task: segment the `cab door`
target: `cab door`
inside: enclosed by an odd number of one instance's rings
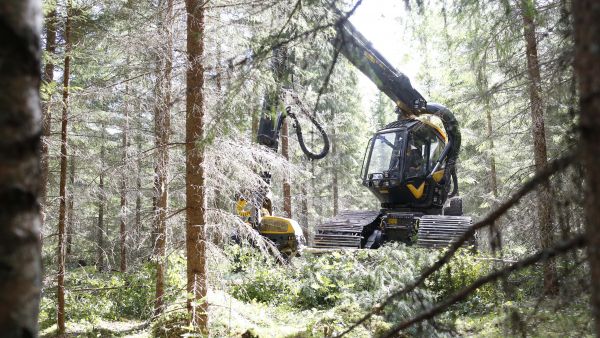
[[[425,124],[421,124],[414,127],[408,138],[404,159],[404,181],[416,207],[439,207],[443,204],[445,179],[444,170],[445,160],[435,169],[435,165],[443,154],[445,143],[441,137],[432,128]]]

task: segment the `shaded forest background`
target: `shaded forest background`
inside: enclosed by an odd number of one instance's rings
[[[458,169],[466,215],[473,215],[479,243],[478,253],[451,249],[441,253],[391,244],[380,250],[314,256],[309,254],[282,265],[269,254],[270,245],[236,215],[236,197],[262,187],[261,171],[271,171],[274,214],[297,219],[310,239],[315,225],[343,210],[376,209],[380,207],[359,181],[364,149],[373,132],[395,119],[393,104],[382,94],[362,93],[361,75],[329,45],[337,20],[328,1],[143,1],[43,0],[41,111],[43,126],[40,187],[42,259],[43,267],[39,323],[42,334],[130,334],[172,336],[194,331],[221,337],[247,333],[262,336],[334,336],[346,334],[360,336],[390,336],[403,329],[408,335],[592,335],[598,303],[593,280],[595,249],[592,209],[598,205],[592,168],[598,116],[592,114],[597,94],[597,66],[574,68],[585,53],[583,28],[576,25],[587,17],[574,1],[405,1],[396,21],[416,43],[407,47],[406,62],[418,65],[419,90],[431,101],[445,104],[458,116],[463,137]],[[282,137],[290,143],[282,156],[255,143],[264,97],[282,91],[283,106],[312,111],[331,137],[331,155],[320,161],[307,161],[288,127]],[[272,74],[272,47],[287,47],[291,77],[283,90]],[[320,148],[318,133],[305,117],[300,120],[310,147]],[[362,4],[342,0],[333,4],[349,15]],[[231,242],[232,237],[243,238],[242,246]],[[589,104],[588,118],[579,107]],[[584,91],[592,92],[590,99],[581,100]],[[193,213],[189,205],[201,206]]]

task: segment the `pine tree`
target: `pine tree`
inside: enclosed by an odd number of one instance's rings
[[[44,67],[43,80],[48,92],[48,96],[42,106],[43,117],[42,122],[43,127],[42,131],[44,139],[42,143],[41,160],[40,196],[43,213],[47,203],[48,174],[49,158],[49,146],[48,144],[51,131],[51,111],[50,109],[51,95],[54,78],[54,60],[56,48],[56,40],[57,12],[56,7],[54,4],[45,19],[46,37],[46,44],[45,48],[46,58],[46,63]]]
[[[579,107],[581,116],[580,125],[582,152],[582,157],[585,170],[586,189],[585,194],[585,229],[587,241],[587,251],[590,273],[592,318],[595,322],[595,335],[600,337],[600,286],[598,282],[600,278],[600,208],[600,180],[598,176],[600,169],[600,160],[597,155],[600,148],[600,98],[598,94],[600,90],[600,85],[598,78],[600,74],[600,53],[598,49],[598,37],[600,33],[600,23],[597,19],[600,15],[600,8],[594,0],[575,0],[573,4],[575,47],[575,55],[574,66],[576,71],[580,96]]]
[[[206,300],[207,291],[206,268],[206,198],[204,160],[204,147],[202,143],[204,135],[204,67],[202,63],[202,56],[204,52],[205,25],[204,20],[204,2],[197,0],[186,0],[187,22],[187,58],[188,62],[186,88],[186,238],[187,264],[187,290],[188,294],[187,307],[192,319],[192,325],[204,333],[208,333],[208,308]]]
[[[168,190],[169,180],[169,149],[171,121],[171,88],[173,61],[172,59],[173,41],[172,27],[173,23],[173,0],[168,0],[159,24],[161,28],[160,35],[164,37],[165,45],[157,57],[158,70],[156,87],[155,120],[156,168],[155,192],[156,196],[156,222],[156,258],[157,262],[155,314],[161,313],[164,308],[164,277],[166,268],[167,218],[169,194]]]
[[[67,0],[65,31],[65,52],[63,78],[63,87],[61,129],[60,171],[59,201],[58,240],[58,256],[57,293],[57,322],[59,334],[64,334],[66,329],[65,322],[65,270],[66,240],[65,235],[67,200],[67,196],[68,136],[69,93],[71,54],[72,47],[71,34],[72,26],[71,19],[71,0]]]
[[[545,127],[544,118],[544,103],[541,94],[541,79],[538,55],[537,40],[535,31],[536,27],[534,22],[535,4],[535,0],[521,0],[521,13],[523,20],[523,33],[526,43],[527,66],[529,79],[529,89],[534,147],[533,146],[536,171],[541,171],[548,165]],[[541,248],[546,248],[551,247],[554,241],[554,231],[552,219],[551,201],[552,197],[549,184],[545,182],[538,191],[537,202],[540,243]],[[558,293],[558,279],[554,260],[549,260],[544,263],[544,293],[553,295]]]

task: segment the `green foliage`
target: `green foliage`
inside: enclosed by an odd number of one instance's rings
[[[226,248],[226,253],[231,263],[229,271],[233,274],[234,281],[230,290],[233,296],[241,300],[268,303],[277,302],[290,293],[291,289],[288,277],[284,275],[284,270],[278,268],[277,263],[272,259],[261,254],[259,250],[251,247],[236,245],[232,245]],[[250,275],[253,276],[249,279],[244,275]]]
[[[330,336],[336,332],[341,332],[351,324],[361,318],[361,309],[357,303],[345,303],[338,306],[311,320],[307,326],[305,335],[309,337],[315,337]],[[368,327],[361,326],[351,333],[349,337],[362,337],[369,336],[369,333],[380,334],[391,326],[380,318],[382,317],[377,317],[373,320],[369,321]]]
[[[392,290],[412,281],[425,265],[435,257],[435,253],[392,243],[378,250],[367,250],[349,251],[318,255],[307,254],[292,261],[289,266],[278,265],[261,259],[258,265],[251,262],[251,267],[239,276],[230,286],[231,293],[237,298],[244,301],[255,301],[287,308],[291,311],[315,311],[305,333],[308,336],[337,332],[354,320]],[[414,315],[419,308],[416,302],[428,303],[434,299],[434,294],[427,289],[419,293],[419,300],[410,297],[396,301],[382,317],[375,318],[368,323],[371,327],[370,331],[383,330],[394,320]]]
[[[184,336],[189,336],[193,332],[190,326],[190,320],[191,318],[186,310],[169,311],[162,315],[152,323],[151,333],[152,337],[161,338],[178,338]]]
[[[296,276],[302,283],[298,285],[295,304],[303,308],[328,307],[335,305],[344,299],[346,295],[350,294],[356,290],[355,286],[360,287],[361,281],[357,280],[353,277],[354,261],[342,259],[342,255],[336,252],[331,255],[325,255],[318,257],[309,257]]]
[[[277,302],[288,296],[291,290],[290,280],[286,278],[281,270],[277,269],[273,270],[266,268],[257,268],[252,273],[252,279],[241,284],[234,284],[231,289],[232,295],[241,300],[262,302],[266,303]]]
[[[230,245],[225,248],[226,255],[229,258],[230,264],[229,268],[230,272],[236,273],[245,271],[258,261],[267,259],[257,250],[251,247],[243,245]]]
[[[499,304],[485,314],[458,317],[457,324],[458,331],[487,337],[527,336],[536,337],[592,337],[593,327],[587,299],[566,302],[555,299],[556,300],[538,301],[526,300],[517,302],[507,301]]]
[[[146,264],[140,269],[124,274],[118,273],[114,274],[96,273],[93,268],[81,268],[68,273],[66,277],[65,309],[68,322],[82,322],[95,323],[102,319],[116,320],[125,319],[144,319],[149,317],[152,313],[154,301],[154,270],[151,264]],[[56,313],[55,292],[52,290],[42,298],[40,314],[40,325],[42,329],[48,327],[56,322]]]
[[[437,300],[441,301],[454,293],[471,284],[478,279],[492,272],[492,261],[484,259],[481,255],[475,254],[465,249],[461,249],[448,264],[432,276],[428,281],[427,288],[436,293]],[[493,304],[498,294],[495,290],[497,286],[493,283],[484,285],[475,291],[461,307],[465,313],[479,306],[487,304]]]

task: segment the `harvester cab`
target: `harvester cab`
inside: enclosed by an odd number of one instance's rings
[[[446,157],[450,146],[446,132],[438,117],[427,115],[423,115],[417,118],[399,120],[378,131],[370,140],[365,154],[361,177],[363,185],[369,189],[379,200],[383,208],[401,208],[422,209],[441,208],[448,195],[450,180],[446,172]]]

